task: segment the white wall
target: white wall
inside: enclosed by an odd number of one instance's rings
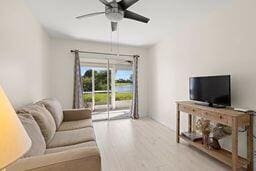
[[[175,36],[171,36],[167,39],[162,41],[150,49],[149,65],[150,71],[148,79],[150,87],[149,88],[148,104],[151,117],[172,129],[175,129],[176,123],[176,115],[175,101],[180,100],[188,100],[188,80],[190,76],[216,75],[221,74],[232,74],[232,104],[237,107],[256,109],[256,65],[256,19],[255,0],[235,0],[230,2],[230,5],[214,11],[199,21],[192,21],[190,25]],[[240,145],[239,152],[244,155],[246,154],[245,145],[245,140]],[[227,139],[224,143],[225,147],[230,148],[231,142]],[[183,117],[183,128],[186,128],[186,119]],[[246,139],[244,135],[240,135],[242,140]]]
[[[0,84],[3,88],[14,106],[18,106],[29,103],[47,96],[47,71],[46,67],[48,54],[48,37],[40,25],[36,20],[27,7],[23,0],[1,0],[0,11]]]
[[[107,52],[111,52],[110,44],[99,43],[82,41],[68,39],[64,39],[52,38],[51,41],[51,59],[50,63],[51,67],[51,83],[50,88],[51,92],[51,96],[59,99],[64,107],[64,108],[68,108],[72,107],[73,93],[73,80],[74,54],[69,51],[72,49],[77,49],[86,51]],[[125,54],[136,54],[140,55],[139,62],[139,111],[142,117],[147,114],[147,60],[148,55],[147,54],[147,49],[134,47],[124,46],[120,46],[120,53]],[[115,44],[112,52],[116,52]],[[80,55],[83,56],[83,54]]]

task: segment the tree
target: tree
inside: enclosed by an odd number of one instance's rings
[[[130,83],[134,82],[133,81],[133,75],[131,74],[129,78]]]
[[[92,77],[92,69],[91,69],[89,70],[88,70],[84,73],[83,78],[90,77]]]
[[[88,77],[84,78],[82,78],[83,86],[83,90],[86,92],[91,92],[92,90],[92,78]]]
[[[95,71],[95,90],[107,90],[107,71],[105,70],[101,70],[99,71]],[[109,84],[112,84],[111,83],[111,71],[109,71]],[[111,89],[111,85],[110,85],[110,89]]]
[[[107,90],[107,71],[105,70],[96,70],[94,71],[95,81],[95,90]],[[92,70],[87,70],[82,77],[83,87],[84,91],[88,92],[92,91]],[[111,83],[111,71],[109,71],[110,74],[109,79],[109,83]],[[111,86],[110,84],[110,88],[111,90]]]
[[[89,92],[92,91],[92,70],[90,69],[91,70],[87,70],[82,77],[83,89],[85,92]]]

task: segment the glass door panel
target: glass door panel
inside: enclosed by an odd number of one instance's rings
[[[121,62],[123,63],[115,64],[112,69],[112,80],[111,85],[113,86],[112,93],[112,107],[110,110],[110,119],[118,119],[129,118],[130,116],[130,112],[132,100],[132,73],[131,65],[128,63]]]
[[[107,80],[108,76],[107,67],[104,67],[104,64],[102,67],[96,66],[81,66],[81,70],[83,87],[84,92],[83,95],[84,101],[87,107],[91,108],[92,110],[92,119],[95,120],[104,120],[108,119],[108,92],[107,94],[108,87],[107,89],[108,82]]]
[[[108,74],[107,67],[96,67],[98,68],[94,68],[94,84],[95,88],[94,93],[95,104],[94,109],[94,113],[93,120],[103,120],[108,119],[108,102],[109,104],[108,98],[109,100],[108,93],[108,83],[107,78],[108,80]]]
[[[132,75],[133,75],[130,62],[117,60],[105,60],[97,61],[97,62],[90,60],[90,62],[81,64],[81,69],[83,88],[83,98],[86,106],[92,109],[92,117],[93,121],[101,120],[129,118],[132,99]]]
[[[90,108],[93,108],[92,90],[92,69],[91,67],[81,66],[82,83],[83,85],[83,97],[85,105]]]

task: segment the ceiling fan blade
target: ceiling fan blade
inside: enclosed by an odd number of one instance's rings
[[[126,18],[134,20],[145,23],[148,23],[150,19],[135,13],[127,10],[125,10],[124,13],[124,18]]]
[[[105,12],[94,12],[96,13],[87,14],[76,17],[76,19],[80,19],[88,17],[90,17],[98,15],[105,14]]]
[[[128,8],[140,0],[122,0],[118,2],[119,6],[124,10],[128,9]]]
[[[115,22],[111,22],[111,28],[112,32],[116,31],[117,29],[117,24],[119,23]]]
[[[98,0],[100,1],[105,5],[111,7],[111,6],[107,0]]]

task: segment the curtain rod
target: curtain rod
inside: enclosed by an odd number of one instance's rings
[[[74,50],[69,51],[72,53],[76,52],[83,53],[89,53],[93,54],[106,55],[113,55],[118,56],[118,54],[110,53],[95,52],[91,51],[86,51]],[[119,54],[119,56],[134,57],[135,56],[139,57],[139,55],[133,55],[123,54]]]

